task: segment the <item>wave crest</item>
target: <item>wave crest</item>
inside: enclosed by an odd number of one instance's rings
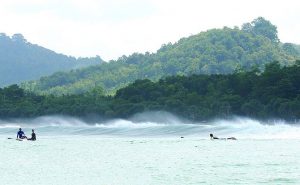
[[[90,123],[77,118],[60,116],[47,116],[34,119],[29,119],[5,121],[0,121],[0,134],[15,134],[18,127],[22,127],[27,132],[34,127],[40,135],[67,135],[71,134],[78,135],[98,135],[121,136],[186,136],[204,138],[208,138],[209,133],[212,133],[217,136],[222,137],[236,137],[240,139],[300,139],[300,123],[295,123],[291,124],[281,120],[268,121],[264,122],[249,118],[235,117],[226,120],[222,119],[217,119],[212,121],[195,123],[175,116],[169,113],[161,112],[149,112],[147,113],[139,114],[129,119],[117,119],[105,121],[94,122]]]

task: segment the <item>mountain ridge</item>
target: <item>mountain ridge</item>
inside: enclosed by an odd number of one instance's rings
[[[135,53],[129,56],[122,56],[117,60],[113,60],[108,63],[103,63],[97,66],[90,67],[65,73],[56,73],[48,77],[44,77],[37,81],[33,81],[22,85],[25,89],[38,93],[48,93],[57,95],[68,94],[79,94],[90,90],[97,86],[102,86],[107,94],[112,94],[118,89],[127,85],[135,80],[148,78],[154,81],[166,76],[179,75],[204,74],[226,74],[234,72],[236,70],[250,70],[256,67],[263,70],[265,64],[275,61],[279,61],[283,65],[291,65],[300,57],[300,53],[293,44],[281,43],[277,35],[277,27],[267,20],[260,17],[251,22],[243,24],[241,28],[237,27],[231,28],[225,27],[222,29],[213,29],[185,38],[180,39],[178,42],[165,44],[155,53],[146,52],[145,54]]]
[[[36,44],[33,44],[27,41],[22,34],[15,34],[11,37],[1,32],[0,37],[0,66],[1,64],[0,73],[0,86],[4,86],[29,80],[35,80],[43,76],[50,75],[55,72],[62,71],[67,71],[72,69],[79,68],[91,65],[99,64],[104,61],[98,56],[90,58],[77,58],[57,53],[49,49],[43,47]]]

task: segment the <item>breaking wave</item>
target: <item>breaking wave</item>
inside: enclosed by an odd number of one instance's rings
[[[264,122],[249,118],[238,117],[234,117],[230,119],[217,119],[206,122],[192,122],[175,116],[169,113],[163,112],[151,112],[147,113],[138,114],[129,119],[117,119],[102,121],[91,121],[87,122],[77,118],[60,116],[48,116],[31,119],[18,119],[7,121],[0,120],[0,135],[14,135],[19,127],[22,127],[25,133],[29,133],[33,127],[39,135],[51,136],[64,135],[92,135],[115,136],[121,136],[130,137],[134,136],[149,137],[156,136],[160,137],[177,136],[207,138],[210,133],[220,137],[229,137],[233,136],[242,139],[300,139],[300,123],[296,122],[292,124],[281,120],[266,121]]]

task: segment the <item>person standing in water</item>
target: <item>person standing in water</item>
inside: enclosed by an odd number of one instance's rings
[[[24,132],[23,132],[21,128],[20,128],[17,134],[17,139],[27,139],[27,137],[26,137]]]
[[[36,135],[34,131],[34,129],[32,129],[32,131],[31,138],[27,139],[30,140],[35,141],[36,139]]]

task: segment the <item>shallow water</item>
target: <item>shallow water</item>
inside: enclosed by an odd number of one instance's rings
[[[161,185],[170,184],[174,185],[193,184],[300,184],[300,162],[300,140],[249,140],[227,141],[215,141],[192,138],[112,138],[79,136],[75,137],[41,137],[37,142],[9,140],[5,139],[0,140],[1,149],[0,158],[0,182],[5,185],[34,184],[39,185],[67,184],[78,185],[88,184],[103,185]]]
[[[7,185],[70,185],[162,185],[223,184],[272,184],[276,185],[289,184],[300,184],[300,131],[299,124],[291,124],[279,121],[272,123],[262,123],[258,121],[244,118],[237,118],[233,120],[218,120],[208,123],[195,123],[185,122],[173,117],[165,117],[164,121],[150,120],[113,120],[106,122],[92,123],[87,124],[80,120],[73,118],[51,117],[45,117],[31,120],[0,121],[0,184]],[[30,141],[16,141],[7,137],[14,137],[20,125],[28,135],[31,128],[35,128],[38,140],[34,142]],[[232,136],[238,137],[238,141],[226,140],[209,140],[208,136],[211,132],[219,136],[225,137]]]

